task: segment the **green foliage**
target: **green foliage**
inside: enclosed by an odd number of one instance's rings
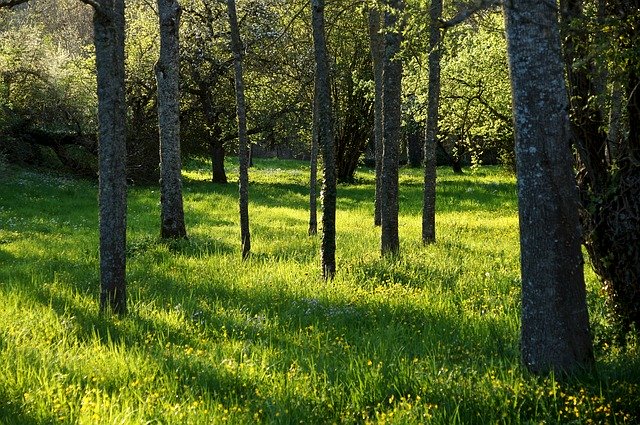
[[[38,8],[34,6],[16,14],[0,16],[3,25],[0,30],[0,141],[0,148],[9,162],[44,165],[91,172],[86,165],[92,161],[75,161],[65,147],[73,144],[82,151],[83,159],[92,155],[92,134],[96,132],[95,108],[96,103],[94,65],[90,51],[68,43],[61,43],[42,20],[37,18]],[[68,29],[70,37],[74,35],[73,27]]]
[[[501,162],[507,165],[513,165],[513,132],[511,118],[511,101],[503,19],[500,12],[487,12],[443,31],[443,50],[441,76],[440,122],[439,127],[441,144],[455,157],[467,157],[472,164],[481,163],[483,159],[492,163]],[[409,28],[406,54],[407,69],[404,86],[407,114],[418,122],[425,122],[428,97],[428,70],[427,65],[428,51],[416,37],[420,37],[426,26],[414,11],[413,19],[418,19]]]
[[[98,315],[98,247],[96,187],[89,182],[19,170],[0,181],[0,263],[0,301],[0,422],[8,423],[274,423],[634,423],[640,418],[640,383],[637,340],[620,346],[613,342],[601,290],[593,275],[589,273],[588,294],[598,358],[597,374],[566,380],[531,376],[519,367],[518,340],[520,292],[515,182],[510,174],[498,168],[483,168],[460,177],[439,169],[438,196],[440,242],[425,248],[420,242],[421,171],[404,169],[401,175],[401,238],[403,256],[396,260],[379,258],[379,230],[371,224],[374,175],[368,170],[357,173],[357,184],[338,187],[338,274],[330,286],[322,281],[318,259],[319,239],[307,237],[307,164],[291,161],[257,160],[251,175],[252,257],[241,262],[236,209],[236,187],[208,183],[208,163],[192,160],[184,174],[185,213],[191,239],[167,243],[156,238],[158,193],[150,189],[132,189],[129,195],[128,279],[132,312],[125,319]],[[237,178],[237,162],[227,162],[231,179]]]

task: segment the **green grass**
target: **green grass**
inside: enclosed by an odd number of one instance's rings
[[[209,184],[207,164],[193,161],[184,173],[184,194],[189,240],[167,243],[159,240],[159,194],[156,188],[132,187],[129,194],[128,275],[130,314],[126,318],[104,317],[98,313],[98,250],[96,184],[20,169],[4,168],[0,184],[0,423],[164,424],[257,423],[633,423],[640,420],[640,364],[637,341],[616,345],[599,285],[591,272],[586,273],[597,360],[596,371],[568,380],[531,376],[519,365],[518,338],[520,301],[516,190],[513,177],[497,168],[484,168],[458,176],[439,169],[438,191],[437,244],[425,247],[420,243],[421,171],[405,169],[401,174],[400,259],[379,258],[379,229],[372,226],[373,172],[360,170],[355,184],[338,187],[337,274],[334,282],[321,281],[318,237],[307,237],[307,164],[292,161],[258,160],[251,171],[250,206],[253,256],[241,262],[236,185]],[[237,163],[227,163],[231,181],[237,179]]]

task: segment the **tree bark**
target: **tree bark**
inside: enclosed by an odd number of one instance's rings
[[[408,165],[412,168],[420,168],[423,164],[423,156],[424,152],[422,140],[423,140],[422,135],[424,131],[423,127],[418,122],[412,121],[409,125],[407,136],[407,153]]]
[[[401,112],[401,97],[402,63],[398,55],[401,43],[401,21],[400,17],[403,7],[402,0],[389,0],[387,4],[389,8],[385,12],[384,24],[386,32],[385,37],[385,47],[383,65],[383,79],[382,102],[383,119],[382,140],[383,150],[382,154],[381,201],[381,251],[383,255],[394,255],[399,253],[398,216],[399,211],[398,198],[398,179]]]
[[[311,0],[313,37],[315,54],[315,85],[318,116],[314,123],[317,127],[318,143],[322,150],[323,164],[322,209],[322,244],[321,251],[323,275],[324,280],[333,279],[336,270],[335,255],[336,244],[335,237],[336,191],[336,178],[331,91],[329,76],[329,66],[324,24],[324,0]]]
[[[184,217],[181,174],[179,105],[180,99],[179,87],[180,83],[179,70],[179,24],[181,8],[177,0],[158,0],[158,9],[160,25],[160,57],[155,69],[158,91],[158,113],[160,148],[161,224],[161,238],[183,238],[187,236]]]
[[[235,0],[227,0],[228,11],[231,34],[231,46],[234,56],[235,79],[239,144],[239,202],[240,218],[242,253],[242,258],[246,259],[250,253],[250,236],[248,206],[248,183],[249,151],[248,146],[245,99],[242,64],[243,49],[237,20]]]
[[[225,184],[229,182],[228,181],[225,170],[224,165],[225,151],[224,144],[219,140],[217,139],[210,142],[211,155],[212,165],[212,182],[215,183]]]
[[[555,4],[533,0],[512,0],[505,5],[505,20],[512,89],[516,144],[522,279],[522,307],[521,354],[526,367],[534,373],[545,373],[551,370],[567,372],[591,365],[594,361],[589,325],[580,241],[580,225],[578,215],[578,194],[573,175],[569,133],[568,105]]]
[[[382,189],[381,185],[382,169],[382,81],[384,50],[384,37],[381,33],[381,15],[379,9],[373,7],[369,9],[369,26],[368,24],[374,79],[375,92],[374,109],[374,141],[375,163],[375,170],[376,182],[375,186],[374,225],[378,226],[381,225],[381,195]]]
[[[317,122],[318,118],[318,102],[317,97],[318,90],[314,87],[313,113],[312,136],[310,158],[310,213],[308,234],[311,236],[317,234],[317,163],[319,147],[318,144],[318,126]]]
[[[100,280],[101,284],[100,307],[101,312],[110,311],[120,316],[127,313],[126,281],[126,210],[127,206],[125,121],[126,117],[124,51],[125,24],[124,19],[124,0],[102,0],[94,12],[94,40],[96,56],[98,103],[99,178],[99,221],[100,243]]]
[[[441,32],[439,25],[442,15],[442,0],[432,0],[430,8],[429,44],[429,61],[428,106],[424,148],[424,178],[422,224],[422,240],[423,244],[435,243],[436,237],[435,221],[436,199],[436,157],[440,90]]]

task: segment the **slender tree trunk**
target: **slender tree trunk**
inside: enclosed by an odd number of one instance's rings
[[[317,234],[317,163],[319,147],[318,146],[318,126],[317,122],[318,118],[318,103],[317,96],[318,90],[314,87],[313,115],[311,152],[310,165],[310,214],[308,235],[312,236]]]
[[[158,0],[158,8],[160,24],[160,57],[155,69],[158,91],[158,108],[160,151],[161,197],[161,238],[183,238],[187,237],[184,218],[182,191],[180,147],[179,95],[179,23],[181,11],[179,3],[175,0]]]
[[[432,0],[430,10],[429,45],[430,49],[429,62],[428,106],[424,148],[424,191],[422,221],[422,238],[423,244],[435,243],[436,237],[435,221],[436,199],[436,157],[440,90],[441,32],[439,25],[442,14],[442,0]]]
[[[237,20],[235,0],[227,0],[228,11],[231,33],[231,46],[234,56],[235,79],[238,125],[239,147],[239,201],[242,253],[242,258],[246,259],[251,251],[248,206],[248,185],[249,181],[248,177],[249,153],[247,135],[246,113],[244,89],[242,63],[243,49]]]
[[[407,135],[407,151],[408,165],[412,168],[420,168],[423,164],[423,152],[424,154],[422,139],[423,130],[421,125],[414,121],[410,125],[410,129]]]
[[[398,200],[398,179],[401,113],[401,95],[402,63],[398,55],[401,43],[401,21],[400,17],[403,7],[402,0],[388,0],[389,8],[385,13],[384,25],[386,30],[385,39],[385,48],[383,64],[383,80],[382,101],[383,121],[382,138],[383,150],[382,156],[381,201],[381,251],[383,255],[399,253],[398,218],[399,209]]]
[[[627,114],[629,127],[628,144],[628,154],[635,162],[640,161],[640,75],[636,68],[631,67],[629,71],[628,84],[629,98],[627,104]],[[636,26],[636,31],[640,33],[640,30]]]
[[[335,237],[336,191],[336,177],[331,92],[329,76],[329,66],[324,25],[324,0],[311,0],[312,16],[312,24],[316,66],[315,75],[315,85],[318,116],[314,123],[317,127],[318,143],[322,150],[323,166],[322,207],[323,212],[322,221],[322,246],[321,250],[323,275],[325,280],[333,279],[336,270],[335,255],[336,244]]]
[[[622,119],[623,97],[623,89],[622,84],[618,81],[612,81],[611,98],[611,103],[608,120],[609,128],[607,136],[607,151],[608,163],[613,163],[613,159],[617,157],[619,150]]]
[[[588,56],[587,50],[588,40],[586,32],[573,28],[578,19],[582,18],[582,0],[560,0],[562,22],[564,30],[564,55],[568,84],[568,90],[571,113],[571,129],[574,141],[579,152],[579,157],[586,172],[586,177],[591,188],[596,191],[601,191],[606,184],[607,179],[606,144],[606,135],[603,130],[605,122],[600,109],[592,102],[591,98],[599,95],[595,78],[599,73],[594,67],[592,61],[584,59]],[[576,66],[577,61],[581,63]]]
[[[568,105],[555,4],[533,0],[512,0],[505,5],[505,18],[512,90],[515,127],[519,209],[522,285],[522,320],[521,341],[522,359],[528,369],[535,373],[545,373],[550,370],[569,372],[593,364],[593,356],[586,300],[578,207],[578,194],[573,175],[569,133]]]
[[[94,17],[94,39],[96,54],[98,97],[99,183],[100,273],[101,288],[100,303],[100,311],[109,311],[121,315],[126,314],[127,309],[126,296],[126,211],[127,206],[125,121],[126,117],[125,90],[124,47],[124,0],[103,0],[95,10]]]
[[[374,110],[374,137],[375,169],[376,183],[375,188],[374,225],[378,226],[381,225],[381,214],[380,210],[382,189],[381,185],[382,167],[382,81],[384,50],[384,37],[381,31],[381,15],[378,7],[373,7],[369,9],[369,27],[370,46],[372,59],[375,91]]]

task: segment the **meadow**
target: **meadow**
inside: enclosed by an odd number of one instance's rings
[[[337,240],[337,275],[333,282],[322,281],[319,256],[320,237],[308,237],[308,164],[294,161],[258,160],[250,172],[250,213],[253,255],[241,262],[236,184],[210,184],[208,164],[192,160],[183,173],[188,240],[168,242],[159,239],[159,189],[132,185],[129,192],[127,276],[130,314],[123,318],[99,315],[97,183],[3,165],[0,181],[0,424],[152,424],[345,423],[349,424],[562,423],[638,423],[640,419],[640,348],[635,338],[616,339],[599,282],[586,265],[589,304],[597,363],[595,369],[573,377],[532,376],[520,365],[518,344],[520,292],[516,183],[512,174],[499,168],[484,167],[456,175],[444,168],[438,170],[437,243],[426,247],[420,242],[422,171],[403,168],[400,179],[400,257],[380,258],[379,229],[373,226],[374,173],[368,169],[358,170],[355,183],[338,187]],[[231,181],[237,181],[237,162],[226,163]]]

